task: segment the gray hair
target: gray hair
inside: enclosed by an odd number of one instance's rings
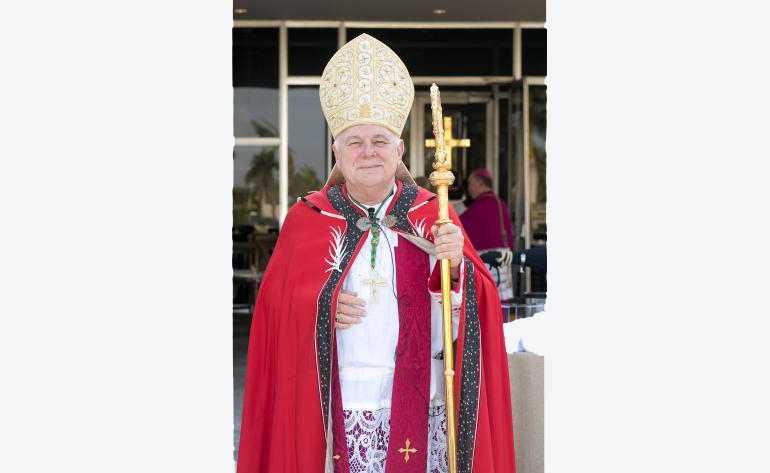
[[[386,128],[384,128],[386,134],[388,134],[395,143],[396,148],[403,140],[390,130]],[[340,137],[346,132],[342,131],[344,132],[337,137],[339,138],[334,139],[332,146],[335,149],[339,152],[340,151],[339,142]]]

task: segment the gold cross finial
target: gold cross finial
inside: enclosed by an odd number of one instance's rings
[[[446,157],[450,164],[451,169],[451,163],[452,151],[454,147],[470,147],[470,139],[456,139],[452,137],[452,116],[443,117],[444,125],[444,140],[446,153]],[[430,148],[436,146],[435,139],[425,139],[425,146]]]
[[[410,453],[416,453],[418,449],[412,448],[410,448],[410,441],[408,437],[405,442],[405,448],[400,448],[398,451],[401,453],[405,453],[405,462],[408,462]]]

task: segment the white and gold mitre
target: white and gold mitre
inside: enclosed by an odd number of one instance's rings
[[[336,138],[340,133],[351,126],[363,124],[374,124],[383,126],[400,136],[412,105],[414,94],[414,87],[406,67],[397,55],[383,43],[366,34],[362,34],[349,42],[336,52],[324,69],[319,90],[321,105],[332,135]]]

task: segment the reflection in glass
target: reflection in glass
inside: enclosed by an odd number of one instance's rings
[[[233,77],[234,99],[234,137],[277,137],[278,111],[278,28],[233,28]]]
[[[278,152],[277,147],[236,146],[233,153],[234,165],[233,198],[233,226],[256,226],[257,230],[266,233],[269,227],[277,228],[277,221],[279,212],[278,185]]]
[[[289,131],[289,202],[293,203],[297,197],[304,196],[309,192],[320,190],[326,178],[326,165],[327,147],[332,146],[327,141],[327,133],[326,122],[320,104],[318,86],[305,87],[289,87],[288,105]]]
[[[278,89],[273,89],[253,87],[246,87],[242,88],[234,88],[234,137],[278,137],[277,125],[278,121]]]

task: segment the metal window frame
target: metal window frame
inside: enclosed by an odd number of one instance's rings
[[[234,140],[234,145],[237,146],[279,146],[281,141],[279,137],[235,137]]]
[[[288,76],[286,79],[287,84],[291,86],[316,85],[315,86],[320,85],[321,81],[321,76]]]
[[[435,82],[444,86],[485,86],[497,84],[507,84],[514,80],[514,76],[413,76],[412,80],[415,86],[428,86]]]
[[[367,21],[344,21],[345,27],[350,28],[408,29],[510,29],[516,27],[521,22],[509,22],[505,21],[501,22],[389,22]]]
[[[525,28],[545,28],[545,22],[394,22],[338,21],[274,20],[233,20],[233,28],[279,28],[279,137],[235,137],[235,146],[277,146],[279,150],[279,223],[281,227],[288,210],[288,144],[290,131],[288,125],[288,87],[296,85],[320,85],[321,76],[288,76],[288,28],[336,28],[338,32],[338,48],[345,45],[347,28],[440,29],[512,29],[513,68],[512,76],[437,76],[433,77],[417,76],[412,78],[415,85],[429,85],[434,82],[455,86],[469,86],[507,84],[523,79],[526,85],[546,85],[543,77],[522,77],[521,62],[521,30]],[[499,100],[495,97],[489,101],[487,108],[487,121],[493,122],[487,137],[488,152],[487,157],[488,167],[497,174],[499,153]],[[424,173],[424,160],[421,153],[422,147],[410,146],[410,169]],[[415,114],[416,102],[412,107],[411,136],[419,136],[422,122]],[[525,85],[524,116],[524,130],[528,131],[528,91]],[[526,243],[528,249],[530,237],[528,205],[525,205],[525,221],[527,226]],[[332,151],[329,145],[326,156],[328,176],[331,171]],[[524,162],[528,170],[529,151],[525,145]],[[528,177],[525,172],[525,192],[528,185]],[[332,137],[329,131],[327,137],[332,143]],[[495,179],[495,191],[499,184]]]

